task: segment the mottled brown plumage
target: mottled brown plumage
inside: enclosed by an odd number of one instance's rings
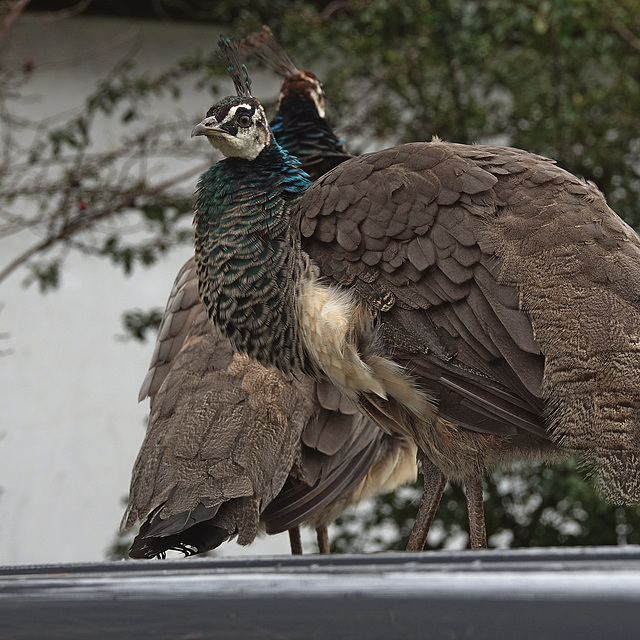
[[[326,551],[326,526],[349,505],[383,487],[392,488],[415,477],[415,448],[410,441],[384,435],[327,385],[307,379],[293,380],[233,352],[231,345],[210,323],[198,296],[194,261],[187,261],[176,279],[159,332],[152,363],[139,397],[151,397],[151,411],[147,433],[133,471],[129,503],[122,525],[127,528],[139,521],[142,525],[130,552],[133,557],[153,557],[173,548],[189,554],[206,551],[237,535],[239,544],[251,544],[261,527],[274,534],[306,523],[318,528],[322,551]]]
[[[245,349],[284,371],[302,370],[317,378],[330,380],[368,416],[388,431],[411,437],[421,449],[427,487],[434,492],[421,505],[421,525],[410,546],[417,549],[440,497],[445,478],[461,479],[468,488],[473,547],[484,546],[480,480],[487,465],[514,457],[538,455],[549,459],[576,453],[597,475],[597,484],[609,501],[624,504],[640,499],[637,466],[640,402],[633,382],[640,360],[636,346],[639,323],[640,244],[635,234],[609,209],[599,191],[544,158],[517,149],[449,144],[438,141],[405,145],[346,161],[306,189],[294,165],[264,133],[256,145],[251,130],[264,131],[264,117],[256,98],[235,98],[233,112],[220,102],[194,131],[219,148],[234,142],[234,158],[217,163],[201,179],[196,215],[196,255],[202,292],[221,291],[243,311],[232,316],[207,302],[211,319],[220,323],[239,349]],[[252,257],[273,259],[261,275],[267,283],[282,282],[276,291],[247,286]],[[287,344],[256,328],[267,311],[280,317],[273,327],[287,326]],[[247,147],[231,132],[240,116],[245,118]],[[220,199],[210,195],[223,185],[230,190]],[[219,45],[232,60],[234,53],[226,40]],[[243,237],[236,243],[227,242],[241,227]],[[234,198],[231,189],[242,190],[243,198]],[[291,191],[281,197],[283,184]]]
[[[637,459],[640,436],[640,393],[633,382],[640,368],[640,244],[637,236],[607,205],[600,191],[556,166],[553,161],[517,149],[450,144],[436,141],[406,145],[352,160],[314,184],[301,199],[297,209],[306,248],[325,275],[348,287],[379,314],[388,348],[421,385],[436,392],[439,416],[433,427],[407,422],[407,430],[432,462],[449,477],[463,477],[466,470],[530,450],[556,455],[547,438],[567,452],[577,454],[595,471],[598,487],[609,501],[624,505],[640,500]]]
[[[327,526],[347,506],[382,489],[391,489],[415,476],[415,445],[405,438],[386,436],[360,415],[354,407],[327,384],[293,381],[244,358],[232,355],[230,343],[211,327],[198,295],[194,261],[188,261],[177,277],[161,326],[151,366],[140,392],[140,401],[149,396],[152,400],[149,429],[134,470],[129,508],[124,522],[129,526],[137,519],[143,523],[130,553],[136,557],[147,557],[170,548],[205,551],[237,533],[240,544],[250,543],[257,533],[259,518],[269,534],[290,529],[292,552],[301,552],[299,525],[304,523],[317,527],[320,552],[329,552]],[[278,114],[271,124],[281,144],[300,156],[304,168],[314,178],[349,157],[324,118],[324,96],[321,85],[313,74],[296,69],[269,31],[261,34],[255,48],[269,61],[279,60],[278,70],[285,74]],[[238,78],[237,89],[245,95],[250,85],[249,78]],[[234,69],[241,73],[241,65],[234,60]]]

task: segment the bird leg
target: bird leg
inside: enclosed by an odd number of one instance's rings
[[[418,512],[416,518],[406,549],[409,551],[422,551],[426,542],[427,536],[441,500],[447,480],[442,472],[423,454],[418,453],[420,459],[424,480],[424,488]]]
[[[483,549],[487,548],[487,541],[483,502],[482,471],[477,471],[473,476],[469,477],[465,480],[465,491],[468,511],[470,542],[471,549]]]
[[[295,526],[288,530],[291,549],[292,555],[302,555],[303,552],[302,547],[301,536],[299,526]]]
[[[321,554],[330,554],[330,544],[328,532],[328,529],[326,525],[321,525],[316,528],[317,539],[319,552]]]

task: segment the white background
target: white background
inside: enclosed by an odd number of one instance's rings
[[[12,350],[0,360],[0,565],[99,561],[114,538],[123,512],[122,497],[127,494],[131,468],[144,434],[148,403],[137,404],[138,390],[147,369],[154,345],[120,341],[122,311],[134,308],[163,307],[177,271],[189,254],[189,248],[178,249],[151,269],[138,269],[128,278],[106,261],[74,255],[67,261],[60,290],[42,296],[35,287],[23,288],[24,270],[0,284],[0,333],[8,333],[0,348]],[[100,78],[135,42],[141,45],[136,59],[139,69],[159,70],[196,47],[206,52],[214,46],[220,32],[215,27],[81,18],[50,22],[29,15],[21,19],[10,34],[8,56],[19,61],[31,58],[35,64],[26,113],[46,118],[67,109],[78,107]],[[264,539],[244,550],[234,542],[223,545],[219,553],[288,553],[288,537],[284,534]],[[198,122],[210,105],[210,95],[185,94],[179,108]],[[0,241],[2,264],[34,241],[34,237],[23,234]],[[277,96],[278,82],[272,77],[254,83],[254,88]],[[103,144],[118,133],[106,129]]]

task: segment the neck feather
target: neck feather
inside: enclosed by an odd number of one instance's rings
[[[416,388],[400,367],[385,357],[371,317],[352,291],[329,286],[320,280],[318,267],[301,248],[299,232],[291,220],[293,207],[310,182],[296,161],[275,144],[253,161],[226,158],[204,174],[199,184],[195,219],[196,255],[200,295],[212,320],[239,350],[267,366],[273,365],[285,372],[302,371],[318,379],[328,380],[358,405],[361,411],[391,431],[405,432],[408,424],[414,423],[405,416],[434,415],[431,400]]]
[[[238,349],[265,364],[273,364],[285,371],[295,368],[304,368],[304,358],[294,314],[295,286],[305,261],[299,246],[299,237],[291,231],[290,216],[292,207],[310,183],[297,161],[276,144],[268,146],[254,161],[229,158],[219,162],[203,175],[198,188],[195,220],[196,256],[201,297],[213,321]]]

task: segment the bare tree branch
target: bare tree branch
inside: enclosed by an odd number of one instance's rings
[[[6,265],[0,272],[0,283],[35,256],[44,253],[58,244],[70,241],[83,232],[97,227],[98,223],[106,219],[114,219],[131,208],[132,193],[125,191],[109,199],[109,206],[102,208],[98,208],[89,213],[81,212],[75,216],[69,215],[62,215],[63,211],[57,211],[55,215],[51,217],[51,222],[57,223],[51,225],[45,238],[26,250]],[[156,184],[147,186],[140,186],[135,192],[135,198],[157,198],[170,192],[173,188],[182,184],[200,173],[209,166],[211,162],[206,162]],[[22,229],[26,225],[21,221]]]
[[[173,245],[186,239],[184,219],[191,214],[194,178],[211,164],[211,151],[191,145],[188,135],[190,120],[167,120],[166,105],[157,118],[149,119],[154,100],[179,99],[189,76],[197,84],[211,73],[210,59],[197,52],[154,75],[136,72],[133,62],[134,51],[130,50],[95,86],[79,107],[65,113],[32,120],[17,108],[31,76],[23,70],[5,68],[0,76],[0,157],[2,179],[0,186],[0,239],[22,234],[0,264],[0,282],[27,265],[32,272],[27,281],[36,281],[42,289],[57,286],[59,272],[67,255],[73,251],[108,258],[128,271],[137,263],[150,264]],[[96,147],[95,140],[106,117],[113,120],[122,133],[102,147]]]
[[[621,23],[614,19],[612,19],[612,27],[624,41],[637,51],[640,51],[640,38],[633,33],[630,29]]]

